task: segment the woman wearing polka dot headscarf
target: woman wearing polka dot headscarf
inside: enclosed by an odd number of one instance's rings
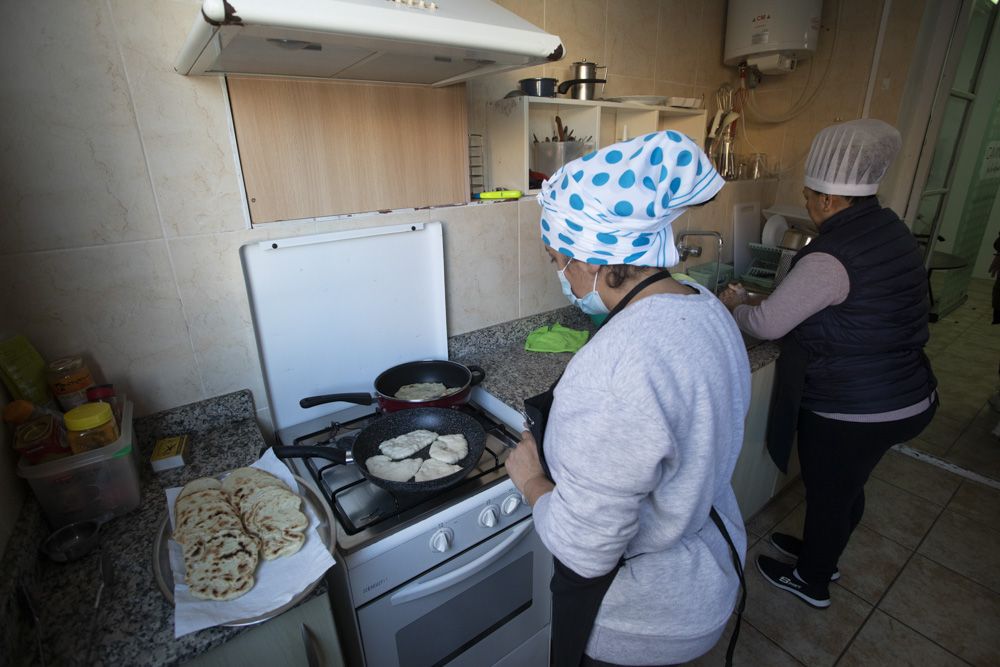
[[[686,662],[708,651],[718,640],[737,601],[741,578],[734,564],[742,561],[747,539],[730,480],[742,444],[743,422],[749,402],[749,362],[739,331],[721,303],[704,287],[674,280],[665,269],[679,262],[671,225],[688,207],[708,202],[725,184],[698,145],[683,134],[666,130],[616,144],[566,164],[542,185],[541,238],[568,299],[589,314],[610,313],[606,323],[570,362],[554,389],[550,412],[537,438],[526,432],[505,465],[511,478],[534,508],[535,528],[554,556],[552,648],[555,665],[661,665]]]

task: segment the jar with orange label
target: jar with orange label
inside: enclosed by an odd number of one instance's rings
[[[102,402],[95,402],[82,405],[72,409],[63,416],[67,431],[67,438],[74,454],[100,448],[112,443],[119,438],[120,432],[114,418],[110,404]]]
[[[49,363],[46,368],[47,380],[63,411],[68,411],[87,402],[86,390],[95,384],[90,370],[81,357],[73,356],[58,359]]]

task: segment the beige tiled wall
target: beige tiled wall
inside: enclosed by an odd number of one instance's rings
[[[261,239],[418,220],[444,220],[449,332],[458,333],[562,306],[565,302],[540,243],[535,200],[355,216],[345,219],[247,229],[221,79],[178,77],[171,65],[199,9],[195,0],[40,0],[10,5],[0,31],[9,53],[31,54],[6,69],[0,95],[4,147],[0,191],[0,331],[26,334],[45,357],[88,352],[105,376],[134,398],[138,416],[248,386],[253,390],[263,424],[269,421],[238,252],[241,245]],[[698,95],[711,92],[733,72],[720,66],[725,0],[502,0],[506,6],[565,39],[567,59],[535,70],[562,80],[570,76],[570,62],[585,58],[607,65],[608,93]],[[679,219],[676,228],[716,229],[728,234],[732,204],[749,200],[774,201],[774,182],[729,184],[716,201]],[[470,84],[472,127],[481,127],[485,101],[499,98],[532,72],[518,72]],[[820,119],[771,132],[778,150],[793,156]],[[906,56],[902,49],[883,65],[890,82],[886,95],[897,94]],[[0,486],[16,489],[10,470],[10,450],[1,443]],[[864,56],[852,64],[863,71],[838,75],[844,85],[868,77]],[[878,13],[859,0],[844,0],[869,21]],[[0,518],[9,519],[16,503],[5,499]],[[831,89],[826,100],[845,99],[841,90]],[[860,38],[859,52],[872,42]],[[892,109],[889,98],[878,103]]]

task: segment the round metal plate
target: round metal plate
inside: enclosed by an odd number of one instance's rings
[[[171,605],[175,603],[173,590],[174,582],[169,559],[168,544],[171,534],[168,514],[163,520],[157,532],[153,547],[152,562],[154,574],[158,586],[164,596]],[[315,527],[327,548],[332,554],[335,543],[335,534],[334,519],[328,505],[316,492],[311,485],[302,478],[293,474],[298,487],[298,493],[305,503],[309,504],[319,519],[319,525]],[[299,604],[311,593],[322,577],[313,581],[287,603],[262,615],[221,624],[225,627],[239,627],[261,623],[279,615]]]

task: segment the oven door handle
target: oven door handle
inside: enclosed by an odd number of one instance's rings
[[[402,589],[390,597],[390,602],[395,606],[428,596],[458,583],[475,574],[502,557],[522,539],[533,526],[533,519],[529,518],[525,522],[514,528],[509,536],[489,551],[478,558],[438,578],[423,582],[413,584]]]

